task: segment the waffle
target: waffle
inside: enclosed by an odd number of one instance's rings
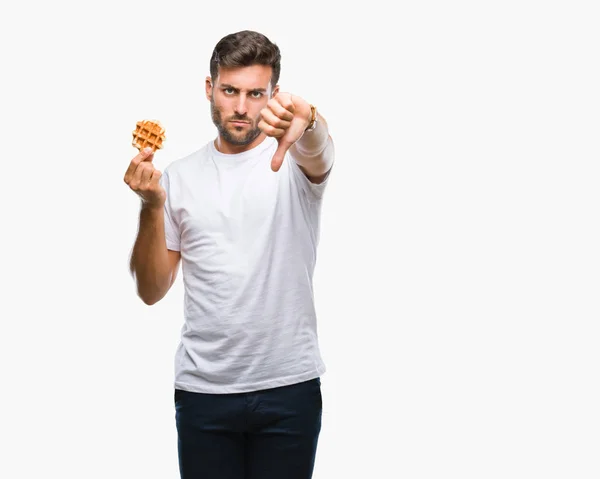
[[[132,145],[140,150],[146,147],[151,147],[153,151],[162,148],[165,138],[165,130],[158,120],[142,120],[137,122],[136,129],[132,132],[133,136]]]

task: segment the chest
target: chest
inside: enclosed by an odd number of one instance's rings
[[[175,207],[181,234],[182,245],[190,249],[201,247],[215,247],[246,251],[255,243],[269,235],[276,229],[285,226],[293,202],[294,190],[286,170],[281,170],[275,173],[266,164],[259,163],[243,168],[205,168],[197,178],[189,178],[181,188],[185,193],[185,200]]]

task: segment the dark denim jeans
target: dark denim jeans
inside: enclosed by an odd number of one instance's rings
[[[321,381],[317,378],[312,380],[292,385],[248,393],[226,394],[210,394],[189,392],[177,389],[174,394],[178,440],[179,467],[181,479],[311,479],[313,471],[318,439],[321,428],[322,410]]]

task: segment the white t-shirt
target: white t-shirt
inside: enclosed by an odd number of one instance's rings
[[[318,341],[312,281],[318,243],[321,203],[327,180],[320,184],[310,183],[288,152],[279,172],[272,172],[270,163],[277,146],[276,139],[268,137],[252,150],[237,154],[221,154],[212,141],[201,149],[168,165],[160,180],[167,193],[165,208],[165,225],[167,248],[181,252],[184,289],[184,323],[175,357],[175,387],[193,392],[216,393],[237,393],[288,385],[318,377],[325,372]]]

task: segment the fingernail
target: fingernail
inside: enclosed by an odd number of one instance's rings
[[[149,147],[145,147],[147,148],[143,148],[145,149],[143,150],[145,155],[149,155],[152,151],[152,148]]]

